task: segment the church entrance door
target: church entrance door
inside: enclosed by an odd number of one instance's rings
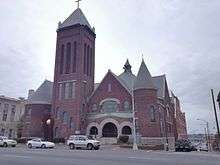
[[[116,125],[110,122],[108,123],[106,123],[103,127],[102,132],[102,136],[105,137],[117,137],[118,135],[118,131]]]

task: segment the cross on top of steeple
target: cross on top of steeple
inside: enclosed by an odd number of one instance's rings
[[[83,0],[77,0],[75,1],[77,4],[77,8],[79,8],[80,2],[81,1]]]

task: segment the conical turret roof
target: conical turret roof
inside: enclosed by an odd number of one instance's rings
[[[57,28],[61,29],[67,27],[68,27],[79,24],[82,25],[86,26],[92,30],[93,32],[92,28],[89,23],[87,19],[84,14],[80,8],[77,8],[63,23],[59,24],[59,27]]]
[[[138,73],[138,74],[134,83],[134,90],[139,89],[155,89],[155,87],[153,83],[152,77],[143,59]]]

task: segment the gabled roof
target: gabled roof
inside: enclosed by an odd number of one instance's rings
[[[112,72],[109,70],[107,74],[104,77],[102,81],[103,81],[109,72],[113,75],[126,90],[131,94],[133,89],[145,89],[143,88],[152,89],[157,89],[157,97],[162,99],[165,98],[166,94],[166,88],[167,86],[166,77],[167,76],[163,75],[152,77],[146,66],[146,64],[142,61],[137,77],[131,72],[127,72],[126,70],[121,74],[118,76],[117,76]],[[93,93],[97,90],[98,86],[103,82],[99,83],[97,83],[95,84],[95,88]],[[126,61],[126,63],[125,66],[127,63]],[[132,87],[135,86],[134,88]],[[92,98],[92,95],[91,96]]]
[[[135,79],[136,79],[136,76],[129,72],[123,72],[122,74],[118,76],[118,80],[123,84],[125,84],[123,85],[127,87],[126,88],[130,91],[128,92],[132,92]]]
[[[153,83],[152,77],[143,59],[138,73],[138,74],[134,83],[134,90],[139,89],[155,89],[155,87]]]
[[[37,90],[33,93],[28,100],[28,104],[51,104],[52,98],[53,86],[53,82],[51,82],[47,80],[45,80]]]
[[[100,83],[95,83],[94,90],[90,97],[91,98],[95,93],[98,89],[99,87],[103,82],[108,74],[111,74],[122,86],[123,87],[124,87],[127,92],[131,94],[132,90],[132,87],[130,91],[130,89],[121,78],[120,78],[116,75],[110,70],[108,70],[108,71]]]
[[[82,25],[86,26],[92,30],[93,32],[92,28],[89,23],[87,19],[84,14],[80,8],[77,8],[63,23],[59,24],[59,27],[57,28],[61,29],[67,27],[68,27],[79,24]]]

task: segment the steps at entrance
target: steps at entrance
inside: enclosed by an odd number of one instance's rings
[[[115,144],[117,143],[117,138],[103,138],[103,137],[98,140],[100,141],[102,145]]]

